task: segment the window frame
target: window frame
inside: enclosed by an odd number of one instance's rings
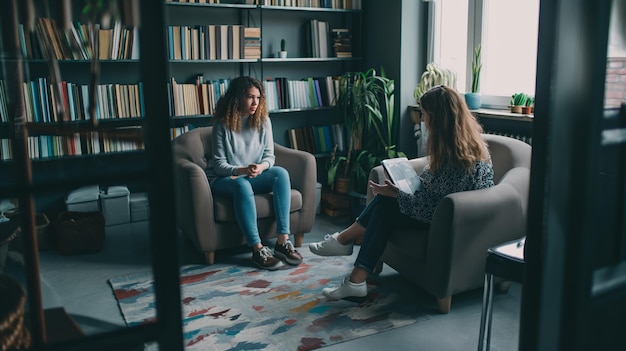
[[[471,77],[471,64],[473,57],[473,50],[477,45],[482,43],[483,37],[483,21],[485,13],[485,0],[468,0],[468,20],[467,37],[465,81],[462,87],[456,87],[466,91],[470,91],[471,81],[467,78]],[[427,62],[439,62],[438,52],[440,52],[438,40],[437,39],[441,34],[438,29],[440,6],[438,2],[446,0],[422,0],[428,3],[428,19],[427,58]],[[481,109],[507,109],[511,98],[509,95],[488,95],[482,94],[482,104]]]

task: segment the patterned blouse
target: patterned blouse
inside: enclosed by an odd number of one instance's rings
[[[445,165],[436,173],[431,172],[428,165],[425,166],[422,175],[421,174],[423,189],[417,191],[413,194],[409,194],[401,191],[398,194],[397,200],[399,205],[400,212],[425,223],[430,223],[436,208],[440,202],[446,195],[457,192],[481,189],[490,187],[494,185],[493,177],[494,175],[491,160],[487,161],[477,161],[474,165],[470,174],[460,167]]]

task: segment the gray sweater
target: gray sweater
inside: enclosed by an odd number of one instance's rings
[[[237,167],[245,167],[251,164],[259,164],[266,161],[268,168],[273,166],[275,161],[272,127],[270,119],[266,119],[266,123],[262,127],[260,131],[249,127],[247,123],[248,117],[242,118],[242,129],[238,132],[228,130],[220,121],[215,121],[213,125],[211,141],[212,145],[212,158],[208,164],[206,171],[207,177],[210,183],[220,177],[235,175]]]

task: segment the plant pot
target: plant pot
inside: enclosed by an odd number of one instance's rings
[[[476,110],[480,108],[481,106],[481,93],[473,93],[469,92],[465,94],[465,100],[467,105],[470,110]]]
[[[531,114],[532,112],[532,106],[523,106],[521,109],[521,113],[524,114]]]
[[[285,59],[283,58],[287,58],[287,51],[279,51],[279,57]]]
[[[517,113],[521,114],[522,112],[522,106],[514,105],[515,106],[510,106],[511,112],[512,113]]]
[[[350,177],[336,177],[334,183],[334,190],[338,193],[344,194],[348,194],[350,191]]]

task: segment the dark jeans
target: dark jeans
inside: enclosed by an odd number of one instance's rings
[[[397,199],[378,195],[374,197],[356,220],[361,225],[365,227],[366,229],[359,253],[354,266],[365,269],[370,274],[374,273],[376,267],[381,258],[391,234],[396,228],[428,228],[429,224],[412,218],[400,212]]]

